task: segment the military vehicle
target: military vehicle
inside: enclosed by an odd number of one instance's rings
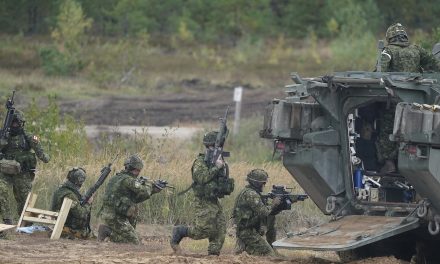
[[[272,245],[277,248],[336,251],[343,262],[359,258],[392,254],[398,258],[408,260],[412,258],[419,263],[440,263],[439,237],[440,229],[440,73],[403,73],[361,72],[350,71],[314,78],[301,78],[296,72],[291,75],[294,84],[286,86],[286,98],[274,99],[266,108],[263,128],[260,132],[260,137],[274,140],[276,146],[282,149],[282,161],[285,167],[323,213],[330,216],[330,221],[313,227],[303,232],[292,232]],[[398,146],[397,171],[390,173],[380,173],[381,161],[376,144],[381,128],[380,121],[392,104],[396,105],[393,132],[388,139]]]

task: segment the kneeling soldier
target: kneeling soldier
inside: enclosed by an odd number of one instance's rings
[[[62,237],[73,239],[76,238],[86,239],[91,237],[92,233],[90,229],[90,220],[91,204],[94,198],[90,198],[88,202],[83,205],[80,204],[82,197],[79,191],[87,176],[85,170],[82,168],[75,167],[68,172],[66,181],[54,192],[52,199],[51,211],[59,211],[62,205],[64,198],[66,197],[72,200],[73,202],[71,207],[62,232]]]
[[[270,243],[272,243],[275,239],[274,225],[275,219],[275,215],[280,211],[276,208],[281,202],[281,197],[274,198],[271,206],[267,205],[265,200],[262,195],[263,188],[267,181],[269,175],[263,170],[259,169],[255,169],[247,174],[247,180],[249,183],[239,194],[236,199],[233,212],[233,216],[237,229],[237,242],[242,244],[243,248],[248,254],[255,255],[265,255],[274,256],[276,255]],[[266,232],[266,239],[262,238]]]
[[[143,163],[138,155],[132,155],[125,160],[124,165],[125,169],[112,177],[109,181],[105,191],[103,206],[101,210],[101,218],[104,224],[99,226],[98,235],[98,240],[102,241],[108,237],[112,242],[140,244],[140,242],[135,230],[138,213],[138,204],[150,198],[152,195],[162,190],[156,185],[147,183],[144,178],[138,177],[143,167]]]

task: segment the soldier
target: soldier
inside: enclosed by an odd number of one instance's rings
[[[414,72],[435,71],[439,70],[436,60],[433,55],[428,52],[424,49],[416,45],[410,43],[405,29],[399,22],[390,26],[386,31],[387,46],[383,49],[380,61],[383,72]],[[384,164],[380,171],[382,173],[396,172],[396,165],[398,150],[398,143],[389,141],[389,135],[392,134],[394,123],[394,116],[397,102],[392,101],[383,112],[379,121],[379,125],[380,129],[376,146],[378,152],[377,154],[379,162]]]
[[[172,248],[176,252],[180,251],[179,243],[184,237],[188,237],[197,240],[208,238],[209,242],[208,251],[208,255],[219,255],[225,239],[226,229],[226,220],[219,199],[233,192],[234,186],[233,179],[228,177],[228,169],[227,165],[221,156],[216,160],[215,165],[211,165],[210,157],[214,147],[218,132],[214,131],[204,134],[203,142],[205,146],[205,153],[200,153],[194,162],[191,170],[193,182],[192,187],[195,195],[194,202],[194,206],[195,222],[193,226],[189,226],[180,225],[173,228],[171,241],[170,242]]]
[[[63,229],[62,236],[68,238],[72,239],[76,238],[87,239],[92,237],[92,233],[90,229],[90,222],[91,204],[94,198],[90,198],[83,206],[80,203],[82,196],[79,191],[86,178],[86,171],[82,168],[74,167],[68,172],[66,181],[55,191],[52,197],[51,211],[59,211],[62,205],[64,198],[67,197],[73,201],[66,221]]]
[[[260,255],[275,256],[276,254],[271,245],[274,241],[276,237],[275,228],[275,215],[280,212],[277,208],[281,201],[280,196],[273,199],[272,205],[268,206],[261,193],[268,179],[268,175],[263,169],[254,169],[248,173],[247,180],[249,183],[239,194],[236,199],[233,211],[233,217],[236,225],[237,239],[237,244],[249,254],[254,255]],[[264,233],[266,233],[266,239],[263,238]]]
[[[31,191],[37,162],[36,157],[45,163],[49,162],[50,158],[41,147],[40,140],[37,136],[26,132],[24,128],[25,120],[23,112],[16,110],[13,116],[13,120],[11,125],[9,137],[5,139],[0,140],[0,149],[2,160],[0,160],[0,211],[3,216],[3,222],[6,224],[12,224],[12,219],[13,213],[10,207],[10,197],[9,193],[12,188],[14,195],[17,204],[17,212],[21,214],[28,194]]]
[[[100,225],[98,232],[98,240],[102,241],[108,237],[112,242],[140,244],[139,239],[135,231],[138,214],[138,204],[150,198],[154,194],[162,190],[156,185],[151,185],[146,182],[145,178],[138,177],[143,167],[143,162],[139,156],[135,154],[127,158],[124,163],[125,169],[118,173],[109,180],[105,192],[103,205],[100,216],[104,223]]]
[[[388,28],[386,33],[387,45],[382,51],[381,60],[382,71],[387,72],[413,72],[436,71],[440,71],[436,63],[435,57],[424,49],[418,46],[419,45],[410,44],[405,28],[399,23],[397,23],[392,25]]]

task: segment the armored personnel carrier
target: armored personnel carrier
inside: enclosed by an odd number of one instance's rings
[[[286,86],[286,98],[274,99],[266,108],[263,128],[260,132],[261,137],[273,140],[282,150],[282,161],[285,167],[324,214],[330,215],[331,221],[313,227],[303,232],[291,232],[272,245],[278,248],[337,251],[342,261],[381,255],[392,255],[405,260],[415,259],[419,263],[440,263],[439,239],[440,225],[440,74],[361,72],[339,72],[332,75],[313,78],[301,78],[295,73],[291,75],[294,84]],[[377,139],[381,130],[380,121],[391,106],[396,104],[393,133],[389,135],[389,140],[396,142],[398,154],[397,171],[380,173],[381,161],[377,148]]]

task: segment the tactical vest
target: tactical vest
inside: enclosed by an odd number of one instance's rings
[[[259,229],[261,225],[261,219],[255,215],[255,214],[246,202],[242,199],[244,195],[248,192],[256,192],[260,197],[264,204],[261,194],[249,187],[245,187],[239,194],[236,199],[232,213],[232,217],[238,229],[242,229],[251,228]]]
[[[123,172],[120,172],[110,179],[106,188],[105,196],[104,197],[103,208],[113,212],[119,215],[127,216],[131,213],[130,209],[136,206],[136,203],[131,200],[128,196],[130,194],[123,192],[120,188],[122,181],[133,177]]]
[[[20,163],[21,169],[23,172],[34,171],[36,167],[37,162],[35,153],[31,151],[31,146],[27,137],[24,133],[16,136],[12,136],[8,138],[8,144],[0,151],[4,154],[4,158],[10,160],[15,160]]]
[[[197,197],[202,198],[211,199],[222,198],[226,195],[230,195],[234,189],[234,179],[229,177],[229,169],[227,164],[225,164],[225,169],[217,174],[213,179],[206,183],[200,183],[200,179],[198,179],[194,173],[194,165],[197,160],[195,160],[191,169],[193,182],[192,187],[194,192]],[[200,154],[197,159],[201,159],[205,164],[208,168],[210,168],[215,165],[208,164],[208,163],[204,161],[204,154]]]
[[[421,72],[420,59],[420,50],[414,45],[410,45],[406,47],[402,47],[393,45],[389,45],[388,48],[391,54],[391,62],[388,71],[393,72]]]
[[[58,189],[54,192],[52,201],[51,210],[54,211],[59,211],[61,207],[64,197],[68,196],[68,195],[72,194],[75,198],[73,202],[78,204],[75,206],[81,206],[79,203],[82,196],[72,183],[66,182]],[[68,217],[64,225],[75,230],[81,230],[88,226],[86,215],[82,218],[77,218],[74,214],[69,213]]]

